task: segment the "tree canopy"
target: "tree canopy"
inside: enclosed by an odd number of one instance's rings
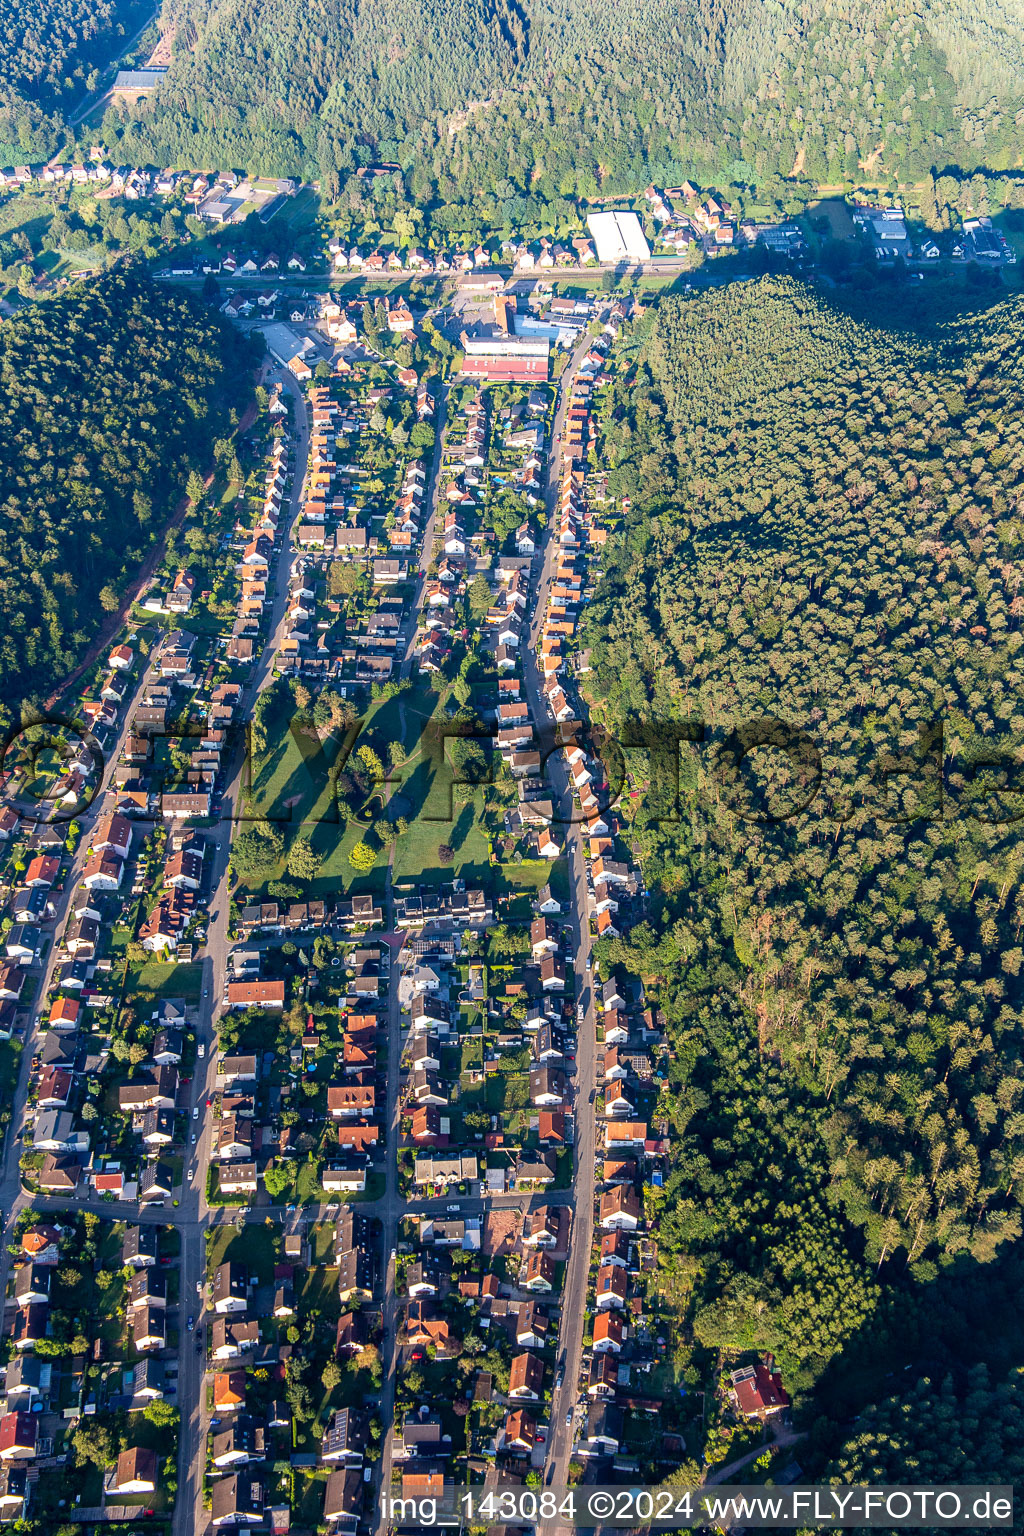
[[[677,1053],[662,1106],[677,1134],[659,1222],[667,1254],[705,1256],[695,1322],[699,1338],[774,1347],[793,1369],[814,1377],[877,1305],[878,1287],[908,1274],[923,1283],[962,1259],[988,1264],[1021,1234],[1024,1075],[1020,981],[1024,895],[1014,763],[1024,741],[1020,491],[1024,461],[1019,299],[918,333],[859,324],[792,280],[766,279],[687,300],[668,298],[631,329],[600,412],[612,491],[630,503],[585,625],[593,713],[624,739],[640,740],[653,721],[701,723],[706,740],[681,746],[678,809],[664,770],[637,750],[626,754],[647,793],[622,807],[657,902],[652,922],[605,950],[661,989]]]
[[[248,350],[238,333],[185,296],[159,289],[135,272],[121,270],[68,290],[19,314],[0,328],[0,671],[5,709],[16,714],[20,700],[39,698],[72,666],[98,629],[110,599],[102,594],[136,569],[181,497],[190,467],[204,461],[246,384]]]
[[[406,234],[415,238],[417,215],[432,202],[442,205],[441,237],[481,218],[520,227],[571,198],[634,193],[650,181],[672,184],[692,175],[755,185],[773,198],[782,177],[835,183],[867,172],[918,177],[945,165],[983,168],[1015,163],[1024,71],[1019,31],[998,1],[866,0],[853,23],[843,0],[823,0],[810,20],[798,0],[679,4],[679,0],[365,0],[277,0],[175,0],[166,10],[178,30],[175,56],[165,84],[144,104],[110,109],[104,130],[126,159],[187,164],[240,164],[265,173],[319,176],[326,193],[365,209],[401,188]],[[354,174],[375,160],[394,170],[370,182]]]
[[[149,8],[141,0],[0,0],[0,160],[6,162],[46,158],[57,148],[66,113],[95,83],[94,72],[107,64],[121,42],[143,22]]]

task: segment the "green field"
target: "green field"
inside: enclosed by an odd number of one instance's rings
[[[489,838],[484,821],[486,791],[481,789],[466,803],[449,794],[449,777],[422,743],[423,727],[439,708],[439,695],[422,683],[395,697],[370,705],[355,743],[372,738],[378,749],[399,741],[408,756],[389,769],[386,787],[390,817],[404,817],[409,828],[395,840],[392,874],[395,883],[436,885],[458,877],[514,899],[517,892],[530,895],[549,881],[557,887],[565,886],[564,860],[525,860],[520,863],[491,863]],[[341,748],[340,740],[319,745],[289,728],[290,708],[283,689],[266,721],[268,749],[254,762],[248,812],[269,818],[282,830],[288,844],[301,827],[324,860],[317,875],[302,887],[310,900],[344,891],[384,893],[389,850],[381,848],[376,867],[367,875],[357,875],[349,863],[349,852],[369,829],[354,819],[342,825],[335,803],[331,774]],[[265,882],[288,878],[284,860]],[[455,855],[450,863],[442,863],[438,848],[447,844]],[[380,797],[373,797],[369,821],[380,815]]]
[[[219,1265],[230,1260],[245,1264],[254,1272],[262,1285],[272,1281],[275,1259],[273,1234],[267,1226],[252,1223],[236,1229],[232,1223],[209,1229],[207,1241],[207,1272],[211,1276]]]
[[[201,997],[203,969],[202,964],[190,964],[166,963],[155,960],[148,960],[141,964],[130,967],[125,995],[148,993],[160,998],[179,997],[190,1003],[198,1003]]]
[[[26,192],[18,192],[0,206],[0,238],[6,237],[18,230],[23,231],[34,244],[42,239],[49,229],[53,214],[50,204],[42,195]]]
[[[811,218],[822,218],[827,221],[832,240],[853,240],[857,238],[857,229],[853,223],[849,207],[845,199],[841,197],[829,197],[807,206],[807,216]]]
[[[347,860],[350,851],[364,834],[355,822],[342,826],[336,805],[331,771],[341,746],[341,740],[327,743],[323,749],[289,729],[290,711],[282,690],[278,708],[267,717],[268,751],[254,763],[247,812],[272,820],[289,839],[300,827],[310,835],[312,845],[324,860],[316,877],[307,883],[309,897],[314,899],[340,890],[383,892],[385,856],[368,875],[357,875]],[[272,873],[267,880],[286,877],[283,863],[280,870]]]
[[[309,185],[302,187],[293,197],[287,198],[282,206],[271,217],[267,222],[272,225],[275,231],[285,228],[290,232],[293,238],[297,235],[310,233],[320,213],[321,205],[320,195]],[[286,261],[289,253],[281,250],[281,255]]]

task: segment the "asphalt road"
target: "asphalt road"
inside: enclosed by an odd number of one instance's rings
[[[391,1487],[391,1428],[393,1424],[399,1359],[398,1334],[400,1307],[395,1288],[395,1264],[391,1256],[397,1241],[397,1225],[402,1216],[411,1213],[398,1190],[398,1153],[400,1129],[400,1070],[402,1047],[402,1030],[397,959],[402,945],[399,937],[393,949],[388,1005],[388,1047],[385,1122],[387,1137],[386,1188],[376,1214],[381,1224],[382,1249],[380,1273],[385,1277],[382,1304],[382,1386],[379,1410],[384,1431],[381,1488]],[[420,547],[419,562],[423,574],[417,578],[414,595],[399,635],[404,644],[399,672],[402,679],[410,677],[414,655],[418,618],[423,608],[437,516],[444,437],[450,386],[445,384],[435,406],[435,452],[425,504],[429,510]],[[395,843],[391,844],[386,879],[388,933],[395,934],[395,911],[392,876]],[[378,1519],[378,1530],[386,1525],[382,1515]],[[444,1201],[432,1202],[440,1207]]]
[[[585,1011],[577,1032],[577,1053],[571,1082],[575,1106],[574,1176],[572,1189],[574,1220],[563,1285],[557,1363],[565,1375],[561,1386],[553,1392],[545,1477],[554,1485],[567,1484],[574,1429],[565,1425],[566,1413],[575,1406],[582,1351],[586,1290],[593,1237],[595,1119],[589,1096],[596,1082],[596,1022],[590,967],[591,942],[582,825],[575,819],[571,784],[563,753],[549,755],[547,769],[556,810],[568,824],[565,843],[570,882],[570,918],[575,975],[584,981],[577,999]],[[523,652],[525,685],[532,718],[541,728],[554,726],[543,690],[543,674],[537,661],[543,617],[557,560],[558,499],[562,468],[560,445],[573,379],[592,342],[585,335],[573,353],[561,377],[545,491],[547,518],[540,576],[530,628],[530,642]]]
[[[109,794],[114,770],[128,735],[136,704],[152,674],[151,661],[140,676],[133,693],[129,696],[114,748],[106,763],[102,783],[91,805],[76,818],[82,829],[78,850],[66,873],[63,894],[50,929],[52,940],[49,953],[41,972],[35,1000],[26,1028],[17,1084],[13,1096],[14,1106],[0,1162],[0,1209],[4,1214],[4,1231],[10,1227],[21,1208],[31,1202],[22,1193],[19,1164],[22,1147],[19,1135],[24,1126],[32,1059],[40,1043],[40,1022],[54,975],[66,957],[58,954],[58,939],[63,933],[88,858],[92,832],[100,818],[115,807],[116,797]],[[6,1283],[10,1261],[5,1242],[0,1249],[0,1283]]]
[[[579,999],[586,1011],[579,1035],[575,1075],[576,1137],[573,1189],[546,1193],[541,1200],[524,1194],[458,1201],[464,1214],[479,1214],[488,1209],[514,1208],[535,1203],[573,1206],[574,1219],[564,1286],[558,1359],[565,1361],[563,1386],[554,1395],[548,1442],[548,1466],[554,1465],[553,1482],[566,1483],[573,1436],[563,1423],[568,1406],[574,1402],[582,1352],[584,1308],[566,1303],[566,1298],[585,1296],[593,1233],[595,1123],[589,1100],[596,1077],[596,1026],[587,964],[591,945],[587,899],[587,882],[580,828],[571,826],[566,848],[570,868],[572,945],[577,973],[587,977]],[[448,1201],[403,1201],[397,1193],[398,1100],[401,1036],[397,975],[393,969],[389,1008],[388,1105],[389,1148],[386,1195],[376,1208],[383,1225],[383,1258],[385,1269],[382,1420],[386,1427],[393,1422],[399,1353],[398,1330],[401,1309],[394,1285],[395,1267],[389,1255],[395,1245],[398,1220],[404,1216],[442,1210]],[[550,721],[536,657],[547,596],[558,553],[556,513],[561,475],[560,444],[573,378],[591,343],[583,338],[561,377],[553,428],[545,497],[547,524],[533,587],[534,601],[529,644],[523,650],[525,686],[535,724],[543,728]],[[422,545],[421,566],[427,568],[432,548],[447,405],[447,389],[438,406],[439,439],[430,489],[430,513]],[[572,794],[563,757],[559,753],[548,759],[555,797],[566,819],[572,817]],[[391,1487],[390,1436],[385,1439],[381,1487]],[[412,611],[414,617],[422,607],[426,579],[419,579]],[[401,674],[410,673],[415,633],[410,634]],[[388,868],[389,929],[395,929]],[[382,1531],[386,1522],[380,1517],[377,1530]]]
[[[205,1286],[205,1231],[224,1220],[220,1212],[211,1212],[206,1199],[206,1179],[211,1160],[214,1119],[205,1109],[206,1098],[214,1096],[217,1060],[216,1025],[228,972],[230,907],[228,872],[231,836],[239,823],[225,818],[241,814],[246,771],[245,752],[240,750],[229,768],[222,800],[224,811],[212,856],[208,904],[210,916],[203,970],[203,994],[196,1033],[206,1052],[203,1061],[196,1061],[188,1126],[196,1125],[197,1143],[187,1149],[180,1206],[173,1216],[182,1233],[181,1280],[182,1312],[194,1311],[197,1331],[204,1330],[209,1318],[196,1288],[197,1281]],[[179,1361],[178,1404],[182,1414],[179,1448],[179,1485],[173,1525],[174,1536],[191,1536],[206,1529],[208,1516],[203,1507],[203,1479],[209,1423],[204,1386],[205,1354],[183,1333]],[[309,443],[309,420],[304,398],[298,385],[284,369],[280,375],[295,404],[292,440],[294,451],[292,493],[277,556],[268,638],[240,700],[239,719],[250,721],[257,695],[273,680],[273,661],[286,629],[292,552],[291,531],[302,510]],[[192,1122],[191,1106],[199,1107],[198,1120]]]

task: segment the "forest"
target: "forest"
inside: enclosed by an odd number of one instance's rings
[[[945,166],[998,171],[1018,164],[1024,107],[1024,48],[1020,26],[999,0],[867,0],[852,14],[844,0],[828,0],[810,10],[796,0],[692,0],[599,0],[362,0],[277,0],[165,0],[163,22],[176,28],[176,54],[166,84],[148,101],[108,112],[106,139],[131,163],[231,164],[266,173],[316,175],[329,198],[360,194],[352,175],[371,162],[390,166],[412,213],[443,209],[454,231],[479,202],[495,226],[524,224],[564,199],[622,195],[690,178],[755,187],[770,202],[780,181],[853,185],[865,177],[914,179]]]
[[[149,12],[144,0],[0,0],[0,161],[4,164],[45,159],[57,149],[67,114],[97,82],[98,72],[109,63],[122,41],[135,31]]]
[[[918,1336],[906,1317],[964,1273],[997,1276],[1019,1249],[1024,1182],[1024,1050],[1021,995],[1024,859],[1019,833],[1024,669],[1021,301],[911,331],[855,320],[795,281],[770,277],[687,299],[668,298],[633,323],[601,415],[612,492],[630,503],[587,618],[592,712],[618,736],[688,720],[694,738],[681,749],[678,797],[651,753],[626,754],[642,798],[623,802],[658,906],[651,923],[605,946],[605,958],[643,975],[666,1011],[675,1046],[670,1084],[659,1105],[674,1130],[674,1168],[656,1202],[663,1261],[693,1281],[693,1334],[707,1346],[774,1348],[798,1392],[823,1382],[903,1307],[899,1341]]]
[[[191,468],[206,469],[212,443],[236,422],[251,369],[247,342],[231,327],[187,297],[158,288],[138,272],[121,269],[25,309],[0,327],[0,670],[4,729],[18,716],[19,705],[45,697],[98,633],[106,611],[117,610],[122,579],[135,572],[182,497]]]

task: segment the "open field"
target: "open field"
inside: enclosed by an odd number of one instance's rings
[[[148,993],[160,998],[178,997],[189,1003],[199,1003],[202,984],[202,965],[195,964],[164,963],[154,959],[131,968],[125,995]]]

